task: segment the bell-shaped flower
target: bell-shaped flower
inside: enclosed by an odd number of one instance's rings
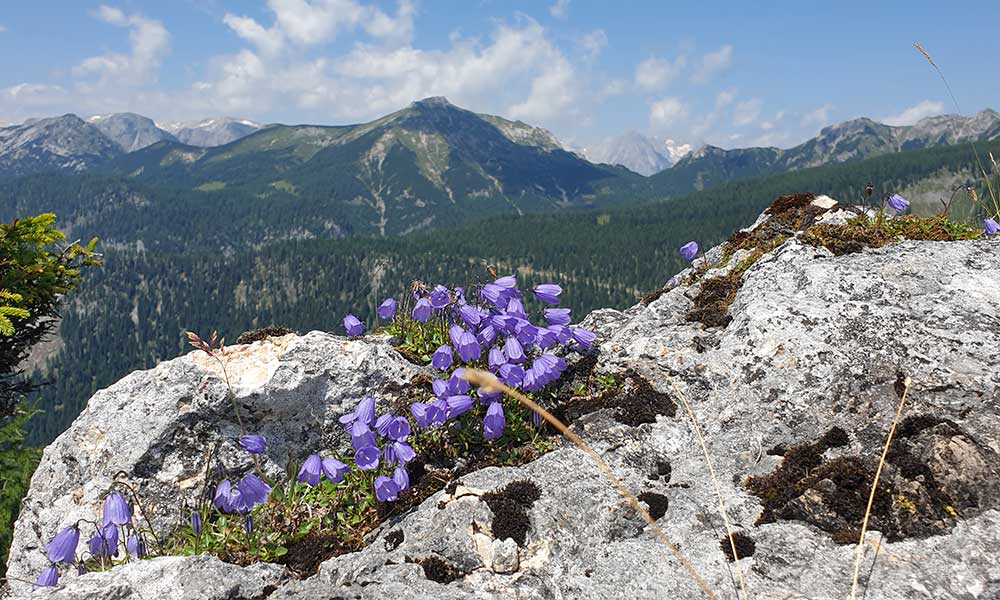
[[[1000,232],[1000,224],[995,220],[991,218],[985,218],[984,221],[984,227],[983,231],[984,235],[989,236],[993,236]]]
[[[376,310],[377,315],[381,318],[386,320],[391,319],[395,316],[397,309],[397,301],[392,298],[386,298],[379,306]]]
[[[374,486],[376,498],[379,502],[396,501],[399,489],[396,483],[388,477],[384,476],[377,476],[374,482]]]
[[[263,436],[255,434],[243,435],[239,440],[239,445],[249,453],[259,455],[264,453],[266,449],[266,438]]]
[[[351,442],[352,446],[355,450],[375,444],[375,435],[364,423],[357,422],[352,425],[351,432]]]
[[[532,392],[540,391],[544,384],[539,378],[538,374],[534,368],[527,368],[525,371],[521,386],[525,391]]]
[[[699,249],[697,242],[691,241],[680,247],[679,251],[683,258],[688,261],[693,261],[696,257],[698,255]]]
[[[465,363],[480,358],[482,349],[478,341],[474,335],[467,331],[463,331],[459,339],[456,349],[460,357]]]
[[[55,563],[63,562],[68,563],[73,562],[80,536],[79,530],[75,525],[60,530],[49,543],[46,547],[47,556],[50,562]]]
[[[535,342],[542,350],[551,348],[557,345],[558,341],[556,333],[547,328],[539,328],[536,337]]]
[[[451,394],[448,381],[441,379],[436,379],[432,381],[432,388],[434,395],[438,398],[444,398]]]
[[[471,385],[463,376],[465,369],[463,368],[457,368],[452,373],[448,381],[448,385],[449,395],[462,394],[466,393],[471,389]]]
[[[569,325],[571,318],[570,314],[572,309],[567,308],[548,308],[544,310],[544,316],[547,323],[551,325]]]
[[[375,398],[367,395],[362,398],[351,412],[342,416],[337,420],[350,432],[353,424],[360,423],[370,427],[374,424],[375,416]]]
[[[34,589],[45,587],[53,587],[57,585],[59,576],[59,572],[55,566],[51,565],[44,568],[38,576],[34,585]]]
[[[425,323],[429,320],[432,312],[432,306],[430,302],[427,298],[419,298],[416,302],[411,314],[412,318],[418,322]]]
[[[389,425],[396,416],[390,413],[387,413],[380,416],[376,421],[375,425],[375,429],[379,436],[385,436],[387,429]]]
[[[894,194],[886,200],[887,205],[891,208],[896,212],[899,213],[903,211],[910,205],[909,201],[904,198],[898,194]]]
[[[364,326],[358,318],[352,314],[348,314],[343,318],[343,323],[348,335],[352,337],[358,336],[362,334],[364,330]]]
[[[405,467],[406,466],[400,465],[394,469],[392,477],[393,482],[395,483],[399,492],[404,491],[409,488],[409,477]]]
[[[443,344],[435,350],[431,358],[431,363],[433,367],[439,370],[446,370],[452,365],[453,359],[453,351],[451,346],[447,344]]]
[[[192,530],[196,535],[200,534],[203,528],[203,521],[202,516],[200,511],[196,510],[192,511],[189,517],[189,522]]]
[[[505,426],[505,418],[501,402],[493,402],[488,406],[483,425],[483,433],[484,439],[489,440],[498,438],[502,433]]]
[[[271,491],[271,487],[256,475],[252,473],[247,473],[239,482],[238,487],[241,494],[241,499],[243,506],[247,511],[255,506],[266,502]]]
[[[354,457],[356,465],[362,470],[369,470],[377,468],[379,464],[380,452],[376,446],[367,446],[356,451]]]
[[[126,540],[126,549],[129,555],[140,560],[146,556],[146,545],[144,539],[141,535],[131,534]]]
[[[223,512],[229,512],[233,509],[229,502],[231,487],[231,483],[228,479],[220,482],[216,487],[213,502],[217,509]]]
[[[519,342],[524,346],[529,346],[535,342],[540,329],[526,320],[520,320],[515,328],[516,336]]]
[[[500,367],[500,380],[508,386],[514,388],[521,386],[525,373],[523,367],[509,363]]]
[[[497,332],[495,326],[490,322],[484,321],[481,322],[481,327],[476,336],[481,345],[487,347],[497,338]]]
[[[447,408],[446,413],[447,418],[454,418],[464,413],[472,406],[473,402],[471,397],[467,395],[456,395],[448,398],[446,401]]]
[[[507,276],[500,277],[494,281],[494,284],[508,290],[514,290],[516,287],[516,279],[514,275],[509,275]]]
[[[396,441],[386,445],[382,452],[382,459],[387,467],[390,467],[398,462],[403,463],[408,462],[414,458],[416,454],[412,447],[405,442],[400,441]]]
[[[103,504],[102,513],[102,526],[112,523],[119,526],[131,523],[132,514],[129,505],[122,494],[114,492],[107,496]]]
[[[393,440],[404,441],[411,432],[411,428],[408,420],[404,417],[394,417],[387,427],[386,430],[386,436]]]
[[[511,336],[506,339],[504,346],[504,352],[508,360],[512,363],[518,363],[524,360],[525,357],[522,345],[516,336]]]
[[[580,328],[573,328],[571,332],[572,337],[577,344],[584,350],[589,350],[596,338],[596,334],[588,330]]]
[[[343,480],[343,478],[350,469],[347,465],[332,457],[322,458],[321,468],[324,475],[332,482],[337,483]]]
[[[567,344],[571,338],[571,331],[569,327],[562,325],[552,325],[547,328],[548,331],[553,333],[556,337],[557,342],[561,344]]]
[[[479,325],[482,319],[482,316],[477,308],[467,304],[459,307],[458,312],[460,317],[467,327],[473,328]]]
[[[91,555],[98,558],[105,558],[117,555],[118,549],[119,534],[117,527],[113,524],[109,523],[108,525],[98,530],[87,542],[88,549]],[[226,493],[228,497],[228,489]]]
[[[559,303],[559,296],[563,291],[560,285],[554,284],[542,284],[535,286],[534,291],[536,297],[542,301],[554,305]]]
[[[483,298],[495,306],[500,307],[506,302],[507,296],[507,290],[501,286],[494,284],[485,284],[481,289],[480,294]]]
[[[499,400],[503,394],[502,392],[493,390],[488,390],[485,388],[481,387],[477,389],[477,393],[480,404],[489,406],[487,405],[492,402]]]
[[[243,528],[245,533],[249,535],[253,533],[254,529],[254,524],[252,516],[249,512],[244,516],[243,523]]]
[[[430,303],[433,308],[440,309],[446,307],[451,302],[451,298],[447,288],[441,285],[437,285],[432,291],[430,295]]]
[[[506,309],[506,314],[513,317],[521,319],[527,319],[527,314],[520,299],[514,297],[509,300]]]
[[[507,359],[503,352],[500,348],[492,348],[488,354],[488,365],[491,370],[495,370],[507,362]]]
[[[305,483],[311,487],[316,485],[320,482],[322,467],[322,460],[318,455],[312,454],[304,461],[297,476],[297,481],[301,483]]]

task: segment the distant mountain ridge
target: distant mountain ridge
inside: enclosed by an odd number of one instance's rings
[[[945,115],[925,118],[910,126],[890,126],[864,117],[823,128],[818,136],[792,148],[757,147],[726,150],[713,146],[705,146],[679,160],[674,166],[651,177],[653,187],[671,195],[697,191],[738,178],[764,176],[800,169],[867,158],[889,153],[970,142],[1000,140],[1000,113],[986,108],[973,116]]]
[[[645,176],[650,176],[672,166],[673,162],[665,151],[661,151],[655,140],[636,131],[629,131],[621,135],[588,147],[584,152],[585,157],[592,162],[623,166],[635,172]]]

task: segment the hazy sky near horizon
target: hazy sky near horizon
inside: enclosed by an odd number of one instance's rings
[[[994,33],[1000,6],[993,2],[936,4],[917,2],[585,2],[581,0],[390,0],[106,0],[41,0],[8,3],[0,9],[0,124],[73,111],[81,116],[130,110],[163,121],[227,115],[266,122],[342,124],[371,120],[427,96],[443,95],[459,106],[545,126],[574,148],[632,129],[680,144],[732,147],[760,145],[792,146],[817,133],[821,127],[861,115],[900,125],[955,109],[937,75],[912,45],[920,40],[944,70],[966,115],[995,105],[1000,85],[994,64],[998,51]]]

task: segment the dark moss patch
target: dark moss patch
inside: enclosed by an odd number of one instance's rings
[[[455,566],[436,556],[431,556],[415,561],[422,567],[425,577],[429,580],[444,584],[448,584],[464,576],[464,574]]]
[[[693,306],[686,315],[687,321],[700,322],[708,327],[726,327],[732,321],[732,317],[728,314],[728,309],[734,300],[741,285],[741,279],[744,271],[733,269],[725,275],[703,280],[698,294],[693,301]]]
[[[755,555],[756,543],[750,536],[740,531],[737,531],[732,534],[732,543],[728,536],[723,536],[720,540],[720,547],[729,562],[735,562],[736,558],[733,554],[733,547],[735,544],[736,553],[740,559],[745,558]]]
[[[659,476],[663,478],[664,482],[669,482],[671,478],[672,474],[672,466],[669,461],[664,459],[657,462],[656,471]]]
[[[657,391],[646,379],[634,372],[629,372],[626,376],[626,382],[620,398],[618,398],[615,420],[625,425],[636,426],[646,423],[655,423],[657,416],[675,417],[677,406],[669,394]]]
[[[965,224],[952,221],[940,216],[926,217],[907,215],[902,217],[869,219],[864,217],[853,218],[843,225],[825,224],[816,225],[806,230],[800,238],[803,243],[828,249],[837,256],[858,252],[865,248],[877,248],[901,239],[931,241],[951,241],[978,238],[981,232]]]
[[[868,529],[880,531],[889,541],[946,533],[960,518],[971,516],[998,504],[996,492],[1000,483],[996,452],[979,445],[954,423],[931,416],[917,415],[907,419],[897,429],[875,494]],[[746,487],[761,499],[764,509],[757,524],[785,520],[797,520],[809,523],[830,534],[837,543],[850,544],[857,543],[881,448],[874,447],[860,455],[849,455],[828,459],[822,455],[827,448],[846,445],[848,435],[835,427],[815,442],[791,447],[785,452],[782,464],[771,474],[749,478]]]
[[[637,497],[639,501],[646,503],[649,508],[648,512],[654,520],[658,520],[666,514],[669,506],[669,500],[667,496],[654,492],[642,492]]]
[[[347,544],[333,531],[313,531],[305,536],[286,545],[287,550],[286,554],[278,558],[276,562],[285,565],[288,570],[298,578],[307,578],[317,574],[320,564],[333,557],[359,550],[364,544]]]
[[[812,193],[799,193],[781,196],[774,201],[764,212],[766,214],[782,214],[793,210],[800,209],[812,203],[815,197]]]
[[[528,511],[534,503],[540,496],[540,491],[536,484],[527,480],[513,481],[502,488],[483,495],[480,499],[487,504],[493,514],[491,530],[495,539],[503,540],[509,537],[513,539],[518,545],[523,547],[526,541],[527,534],[531,527]]]
[[[285,327],[266,327],[242,333],[236,340],[236,344],[241,345],[245,345],[273,337],[281,337],[285,335],[298,332]]]
[[[404,540],[404,532],[400,529],[396,529],[386,534],[384,541],[385,548],[388,553],[396,549]]]
[[[259,595],[251,597],[247,596],[237,596],[230,599],[231,600],[265,600],[271,596],[278,588],[274,585],[268,585],[262,588],[262,593]],[[341,598],[334,598],[330,600],[344,600]]]

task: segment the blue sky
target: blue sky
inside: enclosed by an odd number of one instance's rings
[[[39,1],[7,3],[0,12],[0,123],[66,112],[84,115],[129,110],[164,121],[228,115],[270,122],[341,124],[370,120],[425,96],[442,95],[470,110],[499,114],[549,128],[563,141],[578,148],[632,128],[679,147],[709,143],[726,147],[765,145],[790,146],[816,134],[821,127],[861,115],[901,124],[955,109],[938,77],[912,45],[920,40],[946,72],[965,114],[997,105],[995,28],[1000,12],[996,3],[844,2],[777,2],[759,3],[440,0],[199,0]]]

